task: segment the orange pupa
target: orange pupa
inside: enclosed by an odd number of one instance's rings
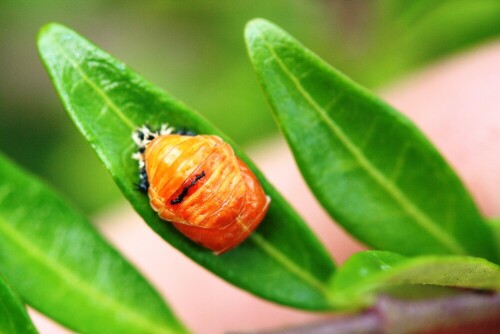
[[[184,131],[175,133],[174,129],[163,126],[159,132],[153,132],[146,127],[140,127],[133,136],[140,150],[134,157],[139,160],[141,172],[140,190],[147,190],[151,206],[163,220],[171,222],[180,232],[193,241],[211,250],[216,254],[221,254],[235,247],[245,240],[258,226],[268,210],[270,199],[265,193],[252,171],[236,156],[230,145],[217,136],[211,135],[197,135]]]

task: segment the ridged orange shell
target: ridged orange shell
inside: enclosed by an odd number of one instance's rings
[[[172,134],[156,137],[145,149],[145,164],[149,185],[148,192],[151,206],[162,219],[169,221],[185,236],[218,254],[228,251],[242,242],[260,223],[266,214],[269,204],[269,200],[254,175],[246,165],[236,157],[231,147],[217,136],[206,135],[188,136]]]

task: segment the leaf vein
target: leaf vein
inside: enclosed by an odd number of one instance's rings
[[[54,41],[54,45],[56,45],[57,49],[63,58],[71,64],[85,82],[102,98],[105,105],[111,110],[129,127],[133,130],[137,127],[123,112],[106,93],[99,85],[90,79],[90,78],[80,65],[75,61],[57,41]]]
[[[289,270],[292,273],[327,297],[331,296],[331,293],[327,286],[308,273],[303,270],[287,257],[270,244],[263,238],[257,233],[252,233],[249,238],[251,240],[265,252],[273,258],[285,268]]]
[[[410,146],[406,141],[398,156],[395,163],[394,162],[394,167],[392,172],[389,178],[392,182],[396,182],[401,175],[404,165],[406,161],[406,155],[410,147]]]

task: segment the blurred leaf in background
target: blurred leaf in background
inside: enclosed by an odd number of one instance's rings
[[[56,0],[42,1],[27,0],[22,2],[4,1],[0,2],[0,72],[0,150],[35,173],[47,179],[87,212],[93,212],[119,198],[118,191],[103,168],[65,115],[36,54],[35,42],[37,30],[47,22],[56,21],[69,25],[117,56],[146,77],[181,100],[187,102],[241,145],[274,134],[275,130],[268,108],[258,86],[246,53],[242,35],[245,23],[255,17],[263,17],[280,25],[329,62],[359,82],[370,87],[379,87],[431,61],[500,34],[500,2],[496,0],[446,0],[438,2],[425,0],[379,0],[375,1],[353,0],[287,0],[240,2],[225,0],[210,3],[197,0],[176,1],[170,0],[152,2],[121,1],[119,6],[109,0],[90,0],[83,2]]]
[[[357,78],[361,83],[370,87],[380,86],[426,64],[497,36],[500,34],[500,0],[444,0],[440,1],[418,0],[411,1],[405,0],[381,0],[372,2],[372,34],[366,31],[360,33],[371,38],[367,52],[361,56],[361,65],[354,69],[350,75]],[[351,70],[345,67],[344,71]]]

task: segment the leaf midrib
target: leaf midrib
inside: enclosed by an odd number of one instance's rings
[[[291,273],[298,277],[302,281],[306,283],[318,291],[328,299],[326,300],[333,300],[333,298],[330,290],[327,286],[307,272],[303,270],[281,252],[274,247],[256,232],[253,232],[249,237],[250,240],[262,250]]]
[[[105,105],[117,115],[131,130],[135,130],[137,128],[134,124],[130,119],[126,117],[122,110],[111,100],[104,90],[103,90],[93,81],[89,77],[80,65],[72,58],[69,55],[61,45],[57,41],[53,40],[54,44],[57,46],[58,50],[62,57],[72,65],[80,75],[85,82],[103,99]]]
[[[270,244],[256,232],[253,232],[249,238],[254,244],[278,263],[287,271],[299,278],[303,282],[324,296],[327,301],[332,300],[331,292],[326,284],[316,278],[308,272],[304,270],[276,248]],[[135,125],[100,87],[93,81],[89,77],[77,62],[69,56],[61,44],[59,44],[56,40],[52,40],[54,44],[58,47],[59,52],[77,71],[82,77],[86,83],[102,97],[105,104],[111,108],[109,109],[116,113],[119,118],[132,129],[139,127]]]
[[[463,255],[468,254],[457,240],[444,231],[430,218],[417,207],[392,183],[374,166],[362,152],[348,137],[342,130],[328,115],[326,111],[317,104],[317,103],[302,85],[299,79],[295,77],[274,50],[270,43],[266,39],[263,33],[259,32],[264,44],[283,72],[291,81],[296,87],[298,91],[317,114],[328,126],[333,134],[344,146],[347,150],[359,164],[400,206],[421,228],[425,230],[432,236],[442,245],[453,253]]]
[[[46,255],[44,251],[30,243],[23,235],[19,233],[7,223],[5,217],[0,216],[0,231],[3,231],[5,235],[22,249],[35,261],[42,264],[46,268],[47,268],[55,275],[60,278],[61,282],[67,282],[69,287],[73,288],[73,291],[77,291],[88,299],[96,300],[98,305],[108,305],[110,310],[114,310],[123,315],[125,319],[135,327],[143,330],[147,333],[174,333],[170,328],[156,325],[157,319],[146,319],[129,308],[125,307],[119,302],[109,297],[98,290],[64,267]]]

